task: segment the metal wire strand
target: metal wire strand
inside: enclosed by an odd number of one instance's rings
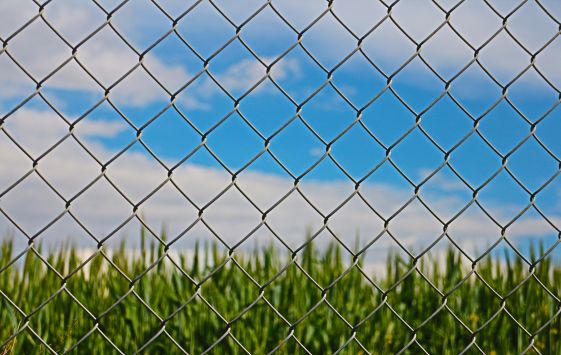
[[[561,158],[545,144],[536,131],[561,101],[561,92],[537,64],[536,59],[561,35],[561,21],[538,0],[534,0],[545,18],[560,27],[539,49],[531,51],[509,27],[511,18],[530,0],[519,1],[506,15],[497,10],[491,1],[483,0],[489,12],[501,20],[501,26],[478,46],[470,42],[454,22],[453,16],[468,0],[462,0],[447,10],[436,0],[430,0],[443,19],[423,39],[415,39],[395,15],[397,6],[407,6],[399,0],[390,3],[380,0],[379,4],[386,9],[386,14],[362,35],[354,32],[337,11],[333,0],[327,1],[315,16],[301,30],[284,15],[277,2],[267,0],[241,21],[236,21],[213,0],[207,1],[212,10],[227,22],[235,33],[208,56],[199,53],[177,27],[189,21],[189,15],[206,1],[197,0],[176,17],[156,0],[150,0],[149,4],[169,21],[170,25],[158,38],[140,50],[115,23],[115,16],[126,7],[130,0],[124,0],[110,10],[96,0],[90,0],[105,19],[74,45],[49,18],[49,8],[59,1],[34,1],[37,12],[1,41],[0,56],[14,64],[35,88],[32,93],[8,109],[0,119],[0,132],[28,159],[29,169],[0,193],[0,214],[27,239],[28,246],[0,268],[0,274],[32,252],[61,282],[60,287],[33,310],[25,313],[12,298],[0,290],[0,297],[17,311],[24,321],[8,339],[0,339],[0,349],[25,331],[52,353],[58,353],[28,322],[58,295],[64,293],[91,319],[91,329],[63,353],[71,352],[92,335],[97,333],[118,353],[126,353],[131,349],[120,349],[98,325],[116,306],[133,297],[159,325],[135,352],[142,353],[159,337],[167,337],[180,352],[187,353],[187,346],[177,341],[166,329],[166,324],[191,303],[200,302],[220,320],[224,330],[203,353],[211,353],[221,342],[232,341],[242,352],[249,353],[241,339],[235,337],[231,327],[258,304],[265,304],[288,329],[282,340],[269,353],[274,353],[293,340],[302,352],[311,353],[295,335],[295,329],[319,307],[327,307],[333,316],[347,326],[349,336],[334,353],[342,353],[352,345],[370,353],[357,336],[359,328],[382,310],[392,313],[411,336],[398,353],[409,351],[428,352],[417,336],[418,331],[441,313],[449,314],[472,338],[461,352],[483,352],[476,338],[493,319],[505,314],[528,338],[526,351],[540,352],[535,344],[543,329],[561,315],[561,300],[535,275],[536,266],[550,254],[561,241],[561,227],[540,208],[535,198],[561,174]],[[29,232],[1,206],[2,199],[31,176],[38,177],[66,206],[36,232]],[[66,287],[67,281],[86,267],[95,258],[101,258],[129,284],[129,290],[101,314],[94,314]],[[47,230],[65,216],[70,217],[98,247],[74,269],[63,274],[51,265],[36,246]],[[66,127],[67,132],[38,155],[27,149],[5,125],[34,98],[47,105]],[[64,195],[42,172],[43,162],[58,146],[72,140],[98,165],[99,173],[71,196]],[[105,247],[109,240],[135,220],[158,242],[165,252],[137,276],[130,277],[113,262]],[[100,181],[107,182],[113,190],[130,208],[131,213],[106,235],[98,235],[89,229],[73,210],[74,203]],[[128,127],[136,133],[133,139],[104,161],[74,132],[85,118],[103,104],[108,105]],[[160,314],[134,288],[142,278],[163,262],[170,263],[197,291],[170,314]],[[66,46],[70,54],[42,77],[36,77],[11,48],[28,26],[41,22]],[[44,91],[55,75],[72,63],[97,85],[103,96],[76,119],[70,119]],[[165,186],[170,187],[199,213],[183,231],[164,241],[138,211],[147,201]],[[197,226],[203,226],[228,250],[228,256],[199,280],[190,276],[170,252],[175,244]],[[135,202],[109,174],[115,161],[137,145],[159,164],[166,177],[153,189]],[[176,113],[198,136],[200,143],[171,167],[143,139],[143,132],[167,112]],[[115,104],[113,93],[125,79],[138,72],[145,73],[169,99],[168,103],[140,126]],[[273,278],[260,282],[255,280],[236,258],[241,245],[260,230],[266,230],[290,252],[291,257]],[[198,203],[178,185],[174,172],[199,152],[206,152],[230,176],[231,181],[205,203]],[[227,266],[239,269],[258,292],[258,296],[229,320],[214,307],[202,290],[215,274]],[[302,273],[321,294],[321,299],[295,321],[288,320],[266,296],[264,291],[292,267]],[[208,220],[206,211],[228,191],[237,191],[262,218],[249,232],[231,246]],[[110,31],[137,61],[111,83],[103,83],[80,57],[83,48],[102,31]],[[176,102],[178,97],[202,77],[208,78],[231,103],[231,109],[208,129],[202,130]],[[200,69],[176,89],[169,88],[144,60],[158,45],[169,38],[175,39],[199,61]],[[294,107],[294,113],[269,135],[259,131],[239,105],[264,82],[270,83]],[[300,263],[302,253],[321,233],[326,233],[349,254],[354,262],[328,285],[321,285]],[[324,221],[306,241],[293,248],[268,220],[267,216],[292,196],[299,196]],[[247,193],[239,182],[239,176],[263,156],[270,158],[293,181],[293,186],[268,207],[261,206]],[[264,147],[234,171],[208,143],[208,137],[230,120],[237,115]],[[392,285],[382,287],[371,279],[358,261],[383,237],[388,237],[412,261],[410,269]],[[471,264],[471,269],[455,286],[440,290],[420,268],[420,260],[442,240],[448,240]],[[353,271],[359,273],[380,297],[380,304],[361,320],[351,322],[327,297],[343,278]],[[324,147],[324,152],[300,173],[292,171],[272,149],[271,143],[294,122],[299,122]],[[500,301],[500,307],[477,329],[470,328],[447,303],[450,296],[471,279],[477,279]],[[413,324],[393,306],[387,297],[411,274],[422,278],[442,301],[421,324]],[[384,225],[358,250],[354,250],[338,237],[331,225],[334,216],[353,199],[358,199]],[[329,161],[352,183],[353,191],[329,211],[322,210],[307,194],[300,183],[325,160]],[[557,304],[556,313],[537,330],[527,329],[509,310],[507,300],[527,282],[536,282]],[[240,95],[230,92],[215,72],[215,60],[234,43],[242,46],[265,72]],[[478,270],[480,263],[502,243],[506,243],[528,268],[528,273],[520,284],[503,294],[493,288]],[[325,138],[312,126],[303,109],[326,88],[331,89],[354,114],[354,119],[331,139]],[[449,227],[471,207],[478,208],[500,232],[499,238],[476,258],[469,255],[452,235]],[[395,219],[412,203],[418,203],[442,226],[442,232],[418,253],[411,252],[394,232]],[[536,212],[559,236],[558,241],[536,260],[529,260],[509,238],[512,225],[529,211]],[[333,153],[332,147],[356,127],[386,154],[362,177],[351,174]],[[392,142],[385,142],[364,122],[363,113],[384,95],[393,97],[414,119],[414,123]],[[301,51],[324,76],[324,80],[300,100],[292,96],[271,73],[288,55]],[[384,167],[390,166],[410,188],[411,196],[390,214],[380,212],[361,190],[368,178]],[[275,58],[262,58],[247,40],[248,26],[265,10],[275,15],[294,37],[294,41]],[[478,197],[480,192],[501,173],[506,173],[528,197],[528,203],[507,222],[501,223]],[[423,195],[424,186],[443,169],[450,170],[473,197],[450,218],[443,218]],[[326,17],[334,20],[353,41],[354,47],[331,67],[327,67],[312,51],[306,41],[311,30]],[[447,150],[426,128],[427,113],[442,100],[451,100],[468,118],[473,127]],[[362,105],[355,103],[336,82],[342,66],[354,57],[361,57],[387,83]],[[363,48],[364,41],[377,34],[383,25],[392,25],[416,50],[391,72],[386,72]],[[441,83],[441,92],[425,107],[415,110],[394,86],[395,80],[415,59]],[[509,90],[527,72],[535,72],[559,98],[541,117],[534,119],[523,112],[509,96]],[[510,107],[529,130],[509,152],[501,152],[479,127],[491,111],[501,103]],[[454,164],[454,155],[471,136],[480,139],[500,162],[500,166],[478,186],[471,184]],[[441,163],[420,182],[409,176],[392,154],[410,136],[418,132],[441,156]],[[469,68],[478,68],[503,94],[482,113],[476,115],[463,105],[451,89]],[[528,64],[505,84],[481,61],[480,53],[500,36],[507,35],[528,58]],[[509,164],[513,155],[526,143],[535,142],[559,167],[535,190],[526,185]],[[446,76],[432,65],[424,50],[445,29],[450,31],[474,54],[457,72]]]

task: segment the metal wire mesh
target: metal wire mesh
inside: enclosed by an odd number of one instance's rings
[[[1,339],[0,349],[22,333],[28,332],[50,352],[57,352],[28,321],[60,293],[67,293],[91,318],[91,330],[67,351],[72,351],[94,333],[99,334],[120,353],[131,350],[118,348],[98,325],[101,319],[128,296],[136,297],[161,326],[137,351],[142,352],[159,336],[168,337],[183,353],[188,351],[166,329],[166,324],[176,313],[161,315],[134,288],[145,274],[166,260],[174,263],[170,255],[173,245],[198,224],[204,224],[228,250],[228,258],[202,280],[193,280],[197,291],[179,310],[197,298],[212,308],[211,304],[200,291],[202,285],[228,263],[236,263],[236,256],[241,246],[259,230],[266,229],[289,250],[291,258],[279,273],[265,282],[252,281],[259,292],[258,298],[233,319],[228,320],[213,309],[224,322],[224,333],[204,352],[210,352],[225,338],[231,339],[243,349],[244,339],[236,339],[230,328],[259,301],[264,301],[289,325],[290,331],[272,352],[291,340],[295,340],[293,329],[321,305],[327,305],[349,328],[351,335],[336,352],[344,351],[351,343],[369,353],[356,336],[357,330],[366,318],[352,324],[325,297],[347,273],[357,270],[382,294],[382,302],[368,318],[384,306],[399,317],[386,296],[397,288],[405,277],[389,288],[384,289],[371,280],[359,265],[359,258],[383,236],[388,236],[414,262],[407,274],[418,273],[442,300],[442,305],[419,326],[409,325],[407,319],[399,318],[410,331],[410,340],[400,351],[405,352],[415,348],[427,352],[416,338],[417,331],[441,312],[448,312],[460,323],[464,324],[447,305],[447,298],[473,275],[486,284],[485,277],[478,273],[478,264],[500,244],[505,242],[523,260],[529,272],[523,283],[534,280],[546,290],[559,311],[541,328],[532,332],[517,322],[518,327],[527,335],[526,351],[535,350],[535,338],[560,312],[561,300],[543,284],[534,272],[537,265],[554,251],[559,239],[539,258],[531,261],[508,237],[510,227],[528,211],[533,210],[561,237],[558,222],[539,208],[535,200],[561,173],[561,160],[535,132],[561,101],[561,91],[536,64],[536,60],[560,34],[561,22],[544,4],[535,0],[543,19],[552,22],[558,27],[556,33],[535,49],[529,49],[509,28],[510,21],[528,1],[521,1],[504,14],[492,1],[484,1],[487,12],[499,18],[503,24],[479,45],[471,43],[451,19],[466,0],[445,7],[435,0],[431,3],[440,13],[442,21],[423,38],[412,36],[393,14],[402,1],[389,2],[379,1],[387,13],[363,34],[355,33],[335,9],[335,1],[326,1],[315,16],[302,29],[290,22],[273,0],[265,1],[242,21],[235,20],[213,0],[198,0],[178,14],[172,14],[156,0],[149,2],[169,23],[169,29],[141,51],[112,21],[131,1],[126,0],[112,7],[95,0],[90,1],[107,19],[77,41],[67,39],[61,30],[49,20],[48,11],[58,0],[34,1],[35,11],[26,22],[1,39],[0,56],[16,65],[36,87],[25,99],[12,105],[0,119],[0,131],[31,161],[31,168],[0,192],[0,213],[27,238],[28,245],[6,265],[0,265],[0,274],[30,253],[35,254],[61,280],[60,288],[31,312],[25,312],[0,289],[0,295],[20,313],[25,322],[7,339]],[[130,285],[129,291],[104,313],[95,315],[66,288],[67,282],[97,255],[103,256]],[[38,176],[64,204],[64,209],[36,232],[30,234],[2,207],[2,199],[31,176]],[[75,221],[96,244],[97,249],[74,270],[61,274],[42,255],[37,245],[46,230],[65,217]],[[129,223],[135,220],[164,248],[164,255],[132,280],[114,264],[103,247]],[[65,126],[66,134],[38,155],[28,151],[7,128],[7,124],[31,99],[41,99]],[[131,214],[109,233],[102,235],[90,231],[73,211],[73,203],[100,180],[105,180],[130,206]],[[42,162],[66,141],[73,141],[98,164],[99,173],[69,198],[41,172]],[[289,322],[265,299],[264,290],[294,264],[323,293],[320,301],[295,322]],[[75,129],[98,107],[104,103],[109,105],[136,134],[133,140],[108,159],[102,159],[75,134]],[[53,77],[71,63],[76,64],[95,84],[102,95],[98,101],[74,119],[69,119],[43,91]],[[114,162],[136,144],[141,144],[149,155],[159,163],[168,175],[151,191],[145,191],[137,202],[108,175]],[[164,241],[140,213],[143,204],[165,186],[173,185],[175,193],[196,209],[198,216],[184,231]],[[143,133],[168,110],[176,112],[196,133],[200,142],[172,167],[145,143]],[[40,76],[34,75],[11,50],[26,28],[40,22],[65,44],[67,56],[53,69]],[[120,109],[112,95],[118,85],[135,72],[144,72],[165,93],[169,102],[140,126]],[[137,62],[107,85],[80,59],[81,49],[103,30],[110,30],[136,57]],[[176,170],[189,161],[198,151],[207,151],[232,180],[211,199],[203,204],[198,203],[174,181]],[[318,236],[327,231],[351,256],[352,262],[346,271],[326,287],[320,286],[299,263],[300,252]],[[205,218],[207,210],[229,190],[238,190],[261,216],[260,222],[249,232],[230,244]],[[232,104],[231,110],[207,129],[200,129],[175,102],[200,76],[208,76]],[[269,156],[290,178],[293,185],[282,197],[265,209],[259,206],[238,182],[238,177],[263,155]],[[268,216],[292,195],[300,195],[321,217],[324,223],[295,248],[289,245],[268,221]],[[292,104],[295,113],[271,134],[262,134],[239,107],[264,81],[270,81],[276,90]],[[161,42],[172,37],[177,39],[184,49],[198,58],[200,70],[173,91],[146,64],[145,59]],[[469,260],[472,269],[459,284],[448,290],[440,290],[418,267],[418,261],[442,240],[448,240]],[[261,150],[237,169],[232,169],[208,143],[208,139],[236,113],[246,125],[260,140]],[[207,3],[235,30],[235,34],[209,55],[202,55],[178,29],[202,3]],[[321,142],[322,150],[316,161],[297,175],[269,147],[293,121],[299,121]],[[344,244],[330,228],[330,222],[347,203],[358,196],[365,206],[383,221],[383,230],[371,231],[368,242],[355,251]],[[332,161],[353,187],[352,192],[327,213],[318,208],[301,187],[301,181],[325,160]],[[241,44],[265,70],[265,74],[257,79],[241,94],[234,94],[212,70],[213,64],[232,43]],[[474,204],[500,229],[500,237],[475,258],[466,253],[449,232],[449,227]],[[417,253],[412,253],[392,231],[392,223],[411,203],[420,203],[441,225],[441,234]],[[354,127],[360,127],[385,153],[366,174],[358,178],[347,170],[332,153],[332,147]],[[390,93],[415,117],[415,122],[390,144],[384,143],[363,120],[363,113],[384,95]],[[328,141],[308,122],[303,111],[324,88],[332,88],[353,113],[353,120]],[[243,36],[259,13],[271,10],[293,34],[293,42],[276,58],[264,58],[256,53]],[[297,49],[303,51],[324,76],[323,82],[302,99],[295,99],[271,74],[289,54]],[[411,193],[403,204],[390,214],[381,213],[361,191],[368,178],[388,164],[409,184]],[[471,194],[469,201],[450,218],[443,219],[422,195],[423,188],[444,168],[448,168]],[[385,80],[385,85],[361,105],[354,102],[336,83],[339,69],[355,55],[361,56]],[[445,98],[451,100],[470,120],[471,128],[447,149],[423,127],[425,114]],[[505,171],[527,196],[527,205],[506,222],[500,221],[479,199],[479,192]],[[363,48],[364,41],[387,25],[395,26],[416,49],[390,73],[375,62]],[[419,182],[414,181],[391,155],[410,134],[419,133],[441,154],[440,164]],[[395,78],[416,60],[420,60],[440,83],[442,91],[423,109],[416,109],[393,87]],[[473,185],[452,163],[453,156],[469,138],[476,135],[480,137],[500,161],[500,167],[479,184]],[[333,65],[326,66],[305,43],[308,33],[326,16],[340,24],[348,36],[352,49]],[[451,90],[462,74],[474,67],[479,68],[502,92],[498,100],[477,115],[464,107]],[[516,145],[504,153],[480,131],[480,124],[499,103],[511,107],[528,129]],[[480,53],[502,35],[508,36],[526,53],[529,62],[505,84],[480,60]],[[536,188],[527,187],[509,165],[510,158],[531,139],[558,165],[552,175]],[[509,89],[530,70],[558,96],[555,103],[536,119],[529,117],[509,98]],[[424,50],[443,30],[451,30],[472,53],[472,58],[450,76],[439,72],[424,55]],[[463,351],[481,350],[477,343],[477,335],[484,327],[476,329],[463,325],[472,338]],[[505,295],[495,292],[501,303],[492,318],[509,313],[505,303],[518,287]]]

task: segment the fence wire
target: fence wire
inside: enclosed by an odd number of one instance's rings
[[[106,20],[76,43],[67,38],[49,19],[48,10],[58,0],[34,1],[36,12],[21,26],[2,39],[0,57],[9,58],[35,86],[33,92],[8,110],[0,119],[0,131],[31,161],[31,167],[12,184],[0,192],[0,212],[27,240],[28,246],[0,268],[0,274],[32,252],[60,279],[60,288],[31,312],[24,312],[17,302],[0,290],[0,296],[20,313],[23,322],[9,338],[0,340],[0,350],[26,331],[49,352],[56,353],[49,340],[42,337],[40,330],[32,327],[30,320],[60,294],[65,292],[91,319],[91,329],[64,353],[72,351],[94,334],[100,335],[119,353],[129,352],[112,342],[112,334],[105,333],[99,325],[102,319],[129,296],[136,298],[159,324],[158,329],[135,352],[144,352],[158,337],[166,337],[184,354],[187,347],[176,340],[166,329],[166,324],[182,309],[197,299],[206,304],[223,322],[224,331],[204,353],[212,352],[225,338],[234,341],[245,353],[244,339],[238,339],[230,329],[261,300],[265,302],[291,330],[271,352],[275,352],[289,341],[296,341],[304,352],[309,352],[294,334],[294,329],[318,307],[325,304],[348,328],[351,335],[335,352],[342,352],[351,345],[367,353],[371,353],[356,336],[361,325],[383,308],[389,309],[410,332],[410,339],[400,351],[428,352],[417,339],[418,330],[442,312],[448,312],[471,336],[462,352],[483,352],[477,341],[478,334],[496,317],[506,314],[528,338],[524,352],[540,350],[535,346],[540,332],[561,313],[561,300],[535,274],[536,267],[552,253],[561,239],[561,227],[535,204],[536,198],[561,172],[561,160],[534,132],[561,101],[561,91],[536,65],[536,59],[561,33],[561,21],[538,0],[534,0],[544,17],[558,25],[558,31],[536,50],[530,50],[509,29],[509,21],[528,1],[520,1],[504,15],[492,1],[483,0],[488,12],[501,19],[502,25],[479,46],[473,45],[451,20],[455,12],[466,0],[462,0],[448,8],[433,0],[432,4],[441,12],[442,22],[424,38],[416,40],[392,14],[401,1],[379,2],[387,13],[363,35],[356,34],[334,8],[334,1],[326,1],[318,15],[300,30],[278,9],[276,1],[265,1],[242,22],[234,20],[213,0],[198,0],[176,17],[156,0],[149,1],[169,22],[169,29],[142,51],[113,24],[113,19],[131,0],[126,0],[111,8],[97,0],[89,0],[106,15]],[[171,247],[201,222],[228,250],[227,258],[200,281],[185,275],[195,286],[197,292],[172,314],[159,314],[135,287],[146,274],[166,260],[179,267],[170,256]],[[234,318],[226,320],[201,291],[201,287],[230,262],[245,271],[235,259],[241,245],[263,227],[290,251],[291,258],[275,276],[263,283],[250,278],[259,292],[258,297]],[[2,207],[2,198],[32,175],[39,177],[64,203],[65,209],[32,235]],[[128,292],[103,313],[94,315],[66,286],[68,281],[97,256],[101,256],[130,284]],[[37,245],[45,231],[66,216],[74,220],[97,245],[97,250],[74,269],[62,274],[43,256]],[[41,172],[42,161],[65,141],[75,141],[99,166],[99,174],[69,199]],[[5,126],[30,100],[39,98],[65,125],[68,132],[39,156],[29,152]],[[136,132],[137,137],[107,160],[100,159],[75,133],[75,128],[98,107],[105,103],[109,104],[124,122]],[[72,210],[74,202],[100,180],[105,180],[130,206],[131,214],[107,235],[95,235]],[[132,220],[137,220],[164,250],[163,255],[136,277],[130,279],[112,260],[104,246]],[[141,201],[135,202],[107,174],[115,160],[139,143],[167,172],[167,176],[153,191],[147,191]],[[95,82],[104,96],[76,119],[69,119],[43,91],[52,77],[73,62]],[[148,199],[169,183],[173,185],[177,193],[198,211],[198,218],[181,233],[165,240],[145,221],[139,210]],[[41,77],[34,76],[11,50],[23,31],[34,23],[42,23],[66,45],[69,55],[53,70]],[[176,112],[199,135],[200,143],[173,166],[169,165],[143,141],[143,132],[168,110]],[[135,55],[138,61],[110,85],[103,84],[80,58],[81,49],[103,30],[111,30]],[[137,71],[145,72],[168,96],[170,102],[142,125],[138,125],[119,108],[112,95],[116,86]],[[318,303],[294,322],[288,321],[267,298],[264,291],[291,266],[296,266],[322,293]],[[261,221],[235,244],[228,244],[205,218],[205,211],[231,189],[238,190],[261,216]],[[174,180],[174,171],[188,163],[194,154],[202,150],[208,152],[231,178],[231,182],[205,204],[197,204]],[[178,96],[203,75],[207,75],[232,102],[232,110],[206,131],[200,129],[176,103]],[[294,186],[267,209],[262,209],[238,183],[238,176],[263,155],[268,155],[290,176]],[[352,265],[329,285],[322,287],[299,263],[300,254],[318,235],[329,232],[352,257]],[[145,58],[161,42],[173,36],[200,61],[200,70],[173,92],[145,63]],[[239,169],[233,170],[207,142],[208,138],[235,113],[262,141],[263,148]],[[244,115],[239,105],[267,79],[293,105],[294,113],[272,134],[264,135]],[[371,286],[381,293],[383,302],[366,318],[352,323],[328,301],[327,296],[340,280],[354,270],[358,270]],[[284,201],[295,194],[300,196],[323,218],[323,224],[296,248],[291,247],[268,221],[268,215]],[[339,240],[330,227],[330,221],[350,200],[357,197],[383,221],[384,227],[361,248],[354,251]],[[178,25],[189,21],[188,15],[206,1],[236,32],[209,56],[202,55],[178,30]],[[388,296],[410,273],[416,273],[428,283],[441,300],[441,306],[418,326],[409,323],[390,304]],[[325,149],[314,163],[298,176],[269,148],[276,137],[295,121],[300,121],[322,144]],[[383,288],[370,278],[359,263],[360,258],[385,234],[412,260],[412,268],[390,288]],[[500,305],[489,321],[473,330],[461,320],[447,304],[448,298],[473,276],[484,283],[499,299]],[[213,62],[234,42],[241,44],[267,72],[240,96],[232,94],[212,70]],[[453,289],[441,290],[419,269],[419,262],[440,240],[448,240],[471,262],[471,270]],[[329,213],[322,212],[301,188],[301,183],[323,160],[331,160],[353,185],[353,191]],[[418,202],[441,223],[442,234],[417,254],[411,253],[390,229],[391,222],[413,202]],[[385,156],[364,176],[356,179],[332,154],[332,145],[357,125],[366,131],[372,141],[385,151]],[[449,227],[472,205],[477,205],[500,229],[501,237],[476,258],[469,255],[449,233]],[[355,114],[353,121],[329,141],[324,139],[306,119],[303,109],[326,87],[332,88]],[[303,100],[294,99],[271,74],[274,68],[296,48],[300,48],[323,73],[324,81]],[[537,330],[528,329],[513,317],[506,306],[507,299],[520,287],[531,280],[536,281],[551,297],[558,312]],[[391,93],[415,118],[415,123],[390,145],[384,143],[363,121],[363,113],[385,93]],[[391,215],[386,216],[370,203],[361,190],[367,179],[385,164],[390,164],[410,185],[412,193],[407,201]],[[529,275],[510,293],[503,295],[492,287],[478,271],[478,264],[501,243],[507,243],[515,254],[522,259]],[[293,33],[294,41],[282,54],[273,59],[260,57],[243,37],[252,21],[262,12],[270,9]],[[424,186],[443,168],[449,168],[472,194],[471,199],[451,218],[443,219],[421,195]],[[306,34],[328,15],[336,20],[354,41],[353,49],[334,65],[327,68],[305,44]],[[356,55],[361,55],[387,83],[362,106],[352,101],[335,82],[339,68]],[[411,179],[391,155],[412,132],[420,132],[442,155],[443,161],[418,184]],[[502,223],[478,200],[480,191],[502,172],[506,172],[528,197],[527,205],[508,222]],[[558,235],[558,240],[537,260],[530,260],[508,237],[509,228],[529,210],[534,210]],[[444,98],[448,98],[471,119],[471,129],[448,150],[423,127],[425,114]],[[479,136],[501,161],[500,168],[479,185],[474,186],[456,169],[451,160],[457,150],[473,135]],[[395,77],[418,58],[440,82],[442,90],[432,102],[421,110],[416,110],[393,87]],[[385,72],[363,48],[364,41],[388,24],[395,26],[416,49],[394,72]],[[528,132],[509,152],[503,154],[480,130],[480,124],[494,107],[501,103],[509,105],[528,126]],[[459,76],[472,67],[479,67],[502,92],[500,98],[479,115],[472,114],[455,96],[451,90]],[[559,96],[556,103],[535,121],[526,116],[509,97],[509,90],[526,72],[534,70],[547,86]],[[556,171],[538,188],[530,189],[509,166],[509,158],[528,140],[534,140],[558,165]],[[472,58],[448,79],[440,73],[423,54],[424,48],[444,29],[452,30],[473,53]],[[480,53],[500,35],[507,35],[528,55],[528,64],[505,85],[480,59]]]

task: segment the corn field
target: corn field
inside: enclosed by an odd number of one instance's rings
[[[0,274],[0,291],[30,316],[24,320],[14,305],[3,298],[0,302],[0,340],[6,340],[26,322],[57,352],[75,350],[79,353],[100,354],[115,352],[116,348],[128,353],[141,349],[149,353],[181,353],[175,343],[190,353],[201,353],[213,346],[214,354],[267,353],[275,349],[284,354],[307,353],[330,353],[340,348],[356,330],[356,339],[372,353],[395,353],[410,341],[413,334],[427,352],[442,354],[460,353],[475,338],[480,349],[488,354],[521,353],[532,341],[516,322],[522,324],[531,332],[540,330],[533,344],[542,353],[561,354],[561,318],[553,316],[560,310],[543,286],[560,297],[561,291],[561,266],[546,258],[530,273],[521,260],[508,254],[489,257],[477,265],[476,270],[484,282],[463,265],[458,253],[449,248],[442,260],[425,258],[412,273],[413,263],[393,253],[389,258],[383,276],[366,275],[364,262],[360,259],[348,274],[341,248],[333,244],[322,251],[312,243],[303,251],[299,265],[291,264],[283,274],[277,275],[290,259],[272,245],[237,256],[209,277],[213,270],[227,259],[216,244],[197,245],[193,254],[177,254],[175,264],[162,262],[146,273],[148,267],[164,255],[163,250],[145,243],[144,238],[140,249],[133,258],[124,244],[110,256],[100,251],[89,264],[67,279],[65,287],[60,293],[61,279],[33,253],[28,253],[21,265],[15,264]],[[74,269],[81,263],[77,249],[69,246],[53,251],[38,249],[52,267],[63,275]],[[32,333],[24,332],[7,343],[0,353],[32,353],[43,348]],[[0,265],[5,265],[13,256],[13,244],[8,240],[1,245]],[[162,323],[143,305],[144,301],[165,320],[165,330],[170,337],[157,332]],[[112,335],[106,339],[96,332],[80,342],[96,325],[105,334]],[[361,349],[351,344],[343,350],[349,354],[361,353]],[[65,290],[70,291],[92,314],[87,314]],[[224,336],[228,323],[238,343]],[[131,279],[143,274],[132,287],[117,268]],[[340,278],[336,286],[323,293],[323,288]],[[253,282],[273,282],[261,290]],[[449,294],[444,304],[436,289]],[[430,271],[430,283],[419,276]],[[32,312],[48,299],[52,300],[37,312]],[[295,337],[283,344],[283,339],[292,332]],[[413,347],[407,353],[417,353],[420,349]],[[131,288],[144,300],[137,299]],[[539,251],[531,249],[533,257]],[[467,276],[467,281],[456,287]]]

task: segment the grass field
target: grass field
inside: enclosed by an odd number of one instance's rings
[[[361,263],[339,279],[347,267],[340,248],[331,246],[321,251],[313,246],[304,249],[295,263],[264,288],[261,299],[259,287],[275,276],[289,260],[271,246],[237,256],[212,273],[226,258],[215,245],[200,245],[193,253],[174,256],[177,266],[165,261],[143,274],[150,264],[162,256],[163,250],[143,244],[134,258],[124,245],[105,258],[98,253],[86,267],[70,276],[65,283],[31,251],[19,262],[6,267],[16,252],[11,241],[3,241],[0,248],[0,344],[7,342],[0,352],[22,354],[45,353],[49,351],[32,333],[39,334],[56,353],[68,350],[96,326],[123,352],[130,353],[137,350],[162,329],[161,323],[142,302],[148,305],[165,321],[165,331],[189,353],[201,353],[228,332],[235,337],[226,336],[210,353],[229,354],[245,353],[235,338],[250,352],[259,354],[271,351],[291,333],[311,353],[332,353],[353,337],[372,353],[396,353],[414,338],[427,352],[438,354],[458,353],[475,339],[477,346],[487,354],[519,353],[531,344],[532,339],[526,332],[540,332],[533,338],[534,350],[548,354],[561,354],[561,328],[560,305],[543,287],[548,288],[555,297],[561,297],[561,267],[548,258],[537,265],[531,278],[527,266],[519,259],[510,256],[487,258],[478,263],[476,269],[488,286],[473,274],[455,289],[468,272],[458,254],[450,249],[443,260],[421,260],[419,268],[443,294],[453,289],[443,306],[443,297],[416,271],[406,274],[413,264],[395,255],[389,257],[384,275],[370,278],[384,291],[379,291],[359,270]],[[77,251],[69,247],[52,252],[41,250],[41,255],[62,275],[66,275],[81,263]],[[97,330],[73,349],[78,353],[98,354],[116,353],[115,349]],[[147,353],[181,353],[164,332],[145,348]],[[280,354],[307,353],[293,337],[277,349]],[[365,353],[356,342],[351,341],[342,353],[351,354]],[[414,342],[405,353],[416,354],[422,351]],[[338,280],[335,285],[323,294],[321,289]],[[466,353],[480,353],[474,345]],[[13,304],[30,316],[27,320]],[[87,313],[69,293],[92,313]],[[16,338],[9,338],[20,329],[24,329]],[[114,266],[118,266],[127,277],[120,274]],[[433,313],[441,309],[434,317],[425,322]],[[468,328],[477,332],[474,339]],[[141,274],[138,282],[129,282]],[[312,282],[301,269],[318,283]],[[271,307],[283,315],[284,321]],[[44,307],[43,302],[54,295]],[[500,297],[508,295],[502,304]]]

